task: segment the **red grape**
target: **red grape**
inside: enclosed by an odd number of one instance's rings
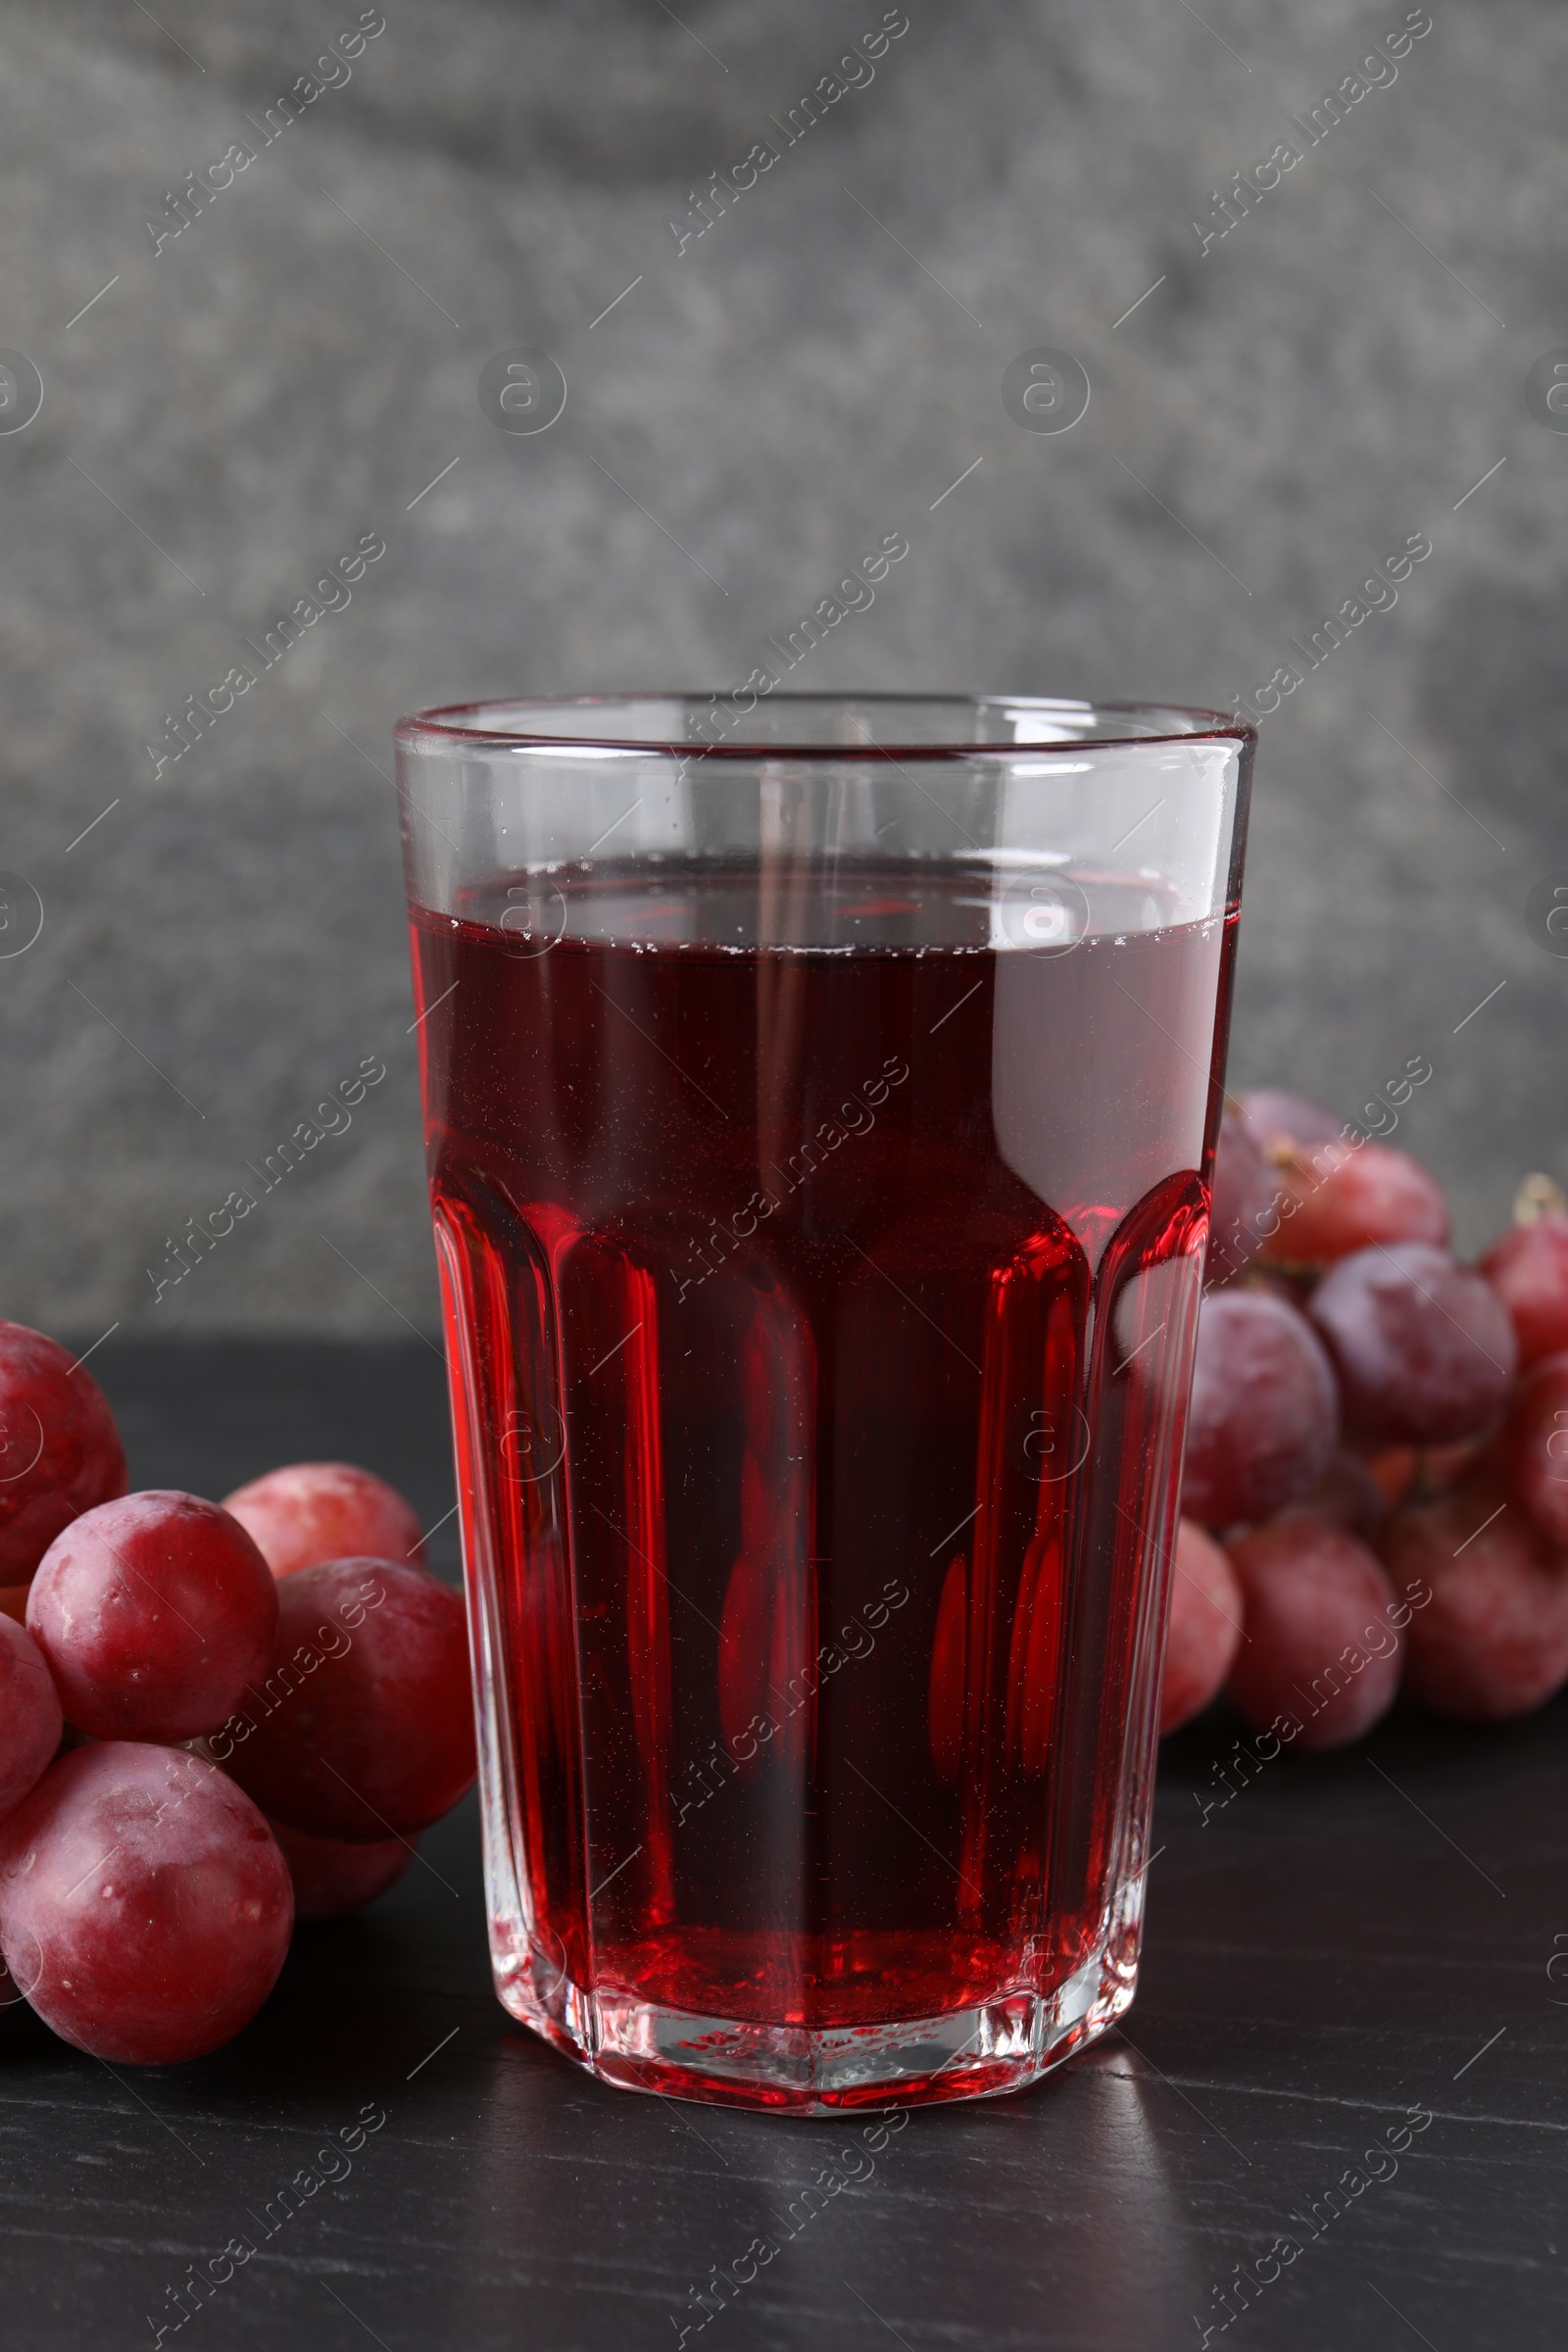
[[[1399,1609],[1393,1587],[1375,1555],[1348,1531],[1303,1515],[1252,1530],[1229,1546],[1245,1598],[1245,1639],[1227,1689],[1235,1704],[1254,1730],[1273,1728],[1293,1744],[1309,1751],[1341,1746],[1361,1737],[1392,1703],[1399,1684]],[[1281,1717],[1297,1727],[1287,1735]]]
[[[110,1740],[64,1755],[0,1828],[0,1950],[25,1999],[55,2032],[72,2044],[111,2063],[161,2064],[197,2057],[228,2040],[248,2022],[272,1986],[288,1949],[294,1902],[286,1865],[261,1812],[224,1773],[182,1750]]]
[[[1297,1147],[1309,1147],[1343,1138],[1345,1124],[1326,1108],[1293,1093],[1272,1089],[1255,1089],[1241,1097],[1239,1114],[1245,1130],[1266,1160]]]
[[[1324,1519],[1358,1536],[1368,1536],[1390,1507],[1390,1498],[1364,1457],[1343,1448],[1336,1450],[1318,1482],[1302,1495],[1286,1506],[1281,1516],[1290,1517],[1305,1515]]]
[[[306,1462],[279,1467],[225,1496],[224,1507],[247,1529],[277,1579],[314,1565],[346,1558],[375,1557],[425,1565],[421,1524],[412,1506],[388,1484],[366,1470],[339,1462]]]
[[[360,1909],[391,1887],[413,1860],[415,1847],[404,1839],[391,1839],[373,1843],[354,1843],[316,1838],[274,1820],[269,1824],[283,1854],[293,1884],[297,1921],[308,1922],[338,1918]]]
[[[74,1521],[51,1545],[31,1583],[26,1625],[48,1660],[72,1725],[95,1738],[172,1741],[209,1731],[238,1707],[249,1683],[263,1679],[271,1660],[277,1622],[277,1588],[246,1531],[219,1506],[183,1493],[151,1490],[102,1504]]]
[[[1415,1477],[1420,1456],[1413,1446],[1383,1447],[1364,1458],[1368,1470],[1391,1507],[1405,1499]]]
[[[1475,1434],[1496,1419],[1516,1369],[1516,1345],[1507,1313],[1483,1278],[1426,1242],[1405,1242],[1357,1251],[1332,1268],[1313,1293],[1307,1311],[1328,1347],[1339,1374],[1348,1427],[1364,1438],[1389,1444],[1441,1445]]]
[[[1283,1299],[1265,1291],[1243,1289],[1216,1291],[1204,1298],[1200,1315],[1195,1377],[1188,1425],[1183,1510],[1213,1528],[1262,1518],[1310,1488],[1326,1467],[1338,1435],[1339,1406],[1330,1361],[1309,1323]]]
[[[1406,1640],[1405,1684],[1412,1695],[1439,1712],[1468,1720],[1494,1720],[1521,1714],[1541,1704],[1568,1678],[1568,1559],[1549,1545],[1530,1519],[1493,1479],[1483,1476],[1435,1502],[1398,1510],[1379,1530],[1379,1550],[1411,1610]]]
[[[1485,1448],[1483,1440],[1475,1436],[1449,1444],[1426,1448],[1415,1454],[1412,1468],[1403,1492],[1391,1498],[1395,1500],[1422,1501],[1431,1499],[1460,1484],[1475,1466]]]
[[[9,1813],[37,1782],[60,1746],[64,1713],[44,1656],[23,1627],[7,1616],[0,1618],[0,1818]]]
[[[1530,1222],[1514,1225],[1494,1241],[1481,1261],[1481,1270],[1500,1298],[1514,1325],[1522,1366],[1568,1348],[1568,1212],[1550,1208]]]
[[[1222,1118],[1217,1144],[1212,1183],[1210,1226],[1204,1279],[1210,1283],[1235,1274],[1256,1253],[1277,1190],[1274,1176],[1239,1117],[1227,1107]]]
[[[423,1570],[370,1558],[320,1564],[286,1577],[277,1588],[280,1611],[276,1665],[244,1715],[237,1715],[212,1742],[212,1752],[272,1817],[317,1837],[366,1843],[413,1836],[452,1809],[474,1780],[475,1752],[465,1612],[461,1595]]]
[[[26,1600],[30,1583],[21,1583],[0,1587],[0,1614],[10,1618],[20,1625],[24,1625]]]
[[[1551,1544],[1568,1548],[1568,1350],[1536,1363],[1521,1383],[1494,1450],[1495,1459],[1515,1494]]]
[[[1282,1200],[1278,1229],[1265,1236],[1260,1254],[1265,1261],[1296,1265],[1329,1263],[1374,1244],[1412,1240],[1438,1245],[1448,1239],[1448,1215],[1446,1200],[1435,1179],[1417,1161],[1394,1148],[1369,1141],[1359,1145],[1342,1141],[1298,1148],[1275,1159]]]
[[[1227,1554],[1196,1522],[1184,1518],[1179,1522],[1174,1552],[1159,1728],[1161,1736],[1181,1727],[1201,1712],[1223,1688],[1242,1640],[1243,1592]]]
[[[126,1491],[126,1467],[122,1446],[106,1398],[90,1376],[55,1342],[24,1325],[0,1321],[0,1585],[28,1580],[54,1538],[80,1513]]]

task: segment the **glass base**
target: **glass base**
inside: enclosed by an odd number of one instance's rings
[[[611,1985],[590,1991],[552,1967],[545,1953],[497,1923],[491,1933],[497,1993],[510,2013],[599,2079],[617,2086],[696,2101],[805,2115],[996,2096],[1023,2089],[1094,2041],[1131,2003],[1137,1979],[1137,1904],[1118,1906],[1119,1918],[1090,1958],[1051,1994],[1021,1988],[940,2014],[888,2023],[813,2030],[779,2024],[746,2023],[672,2008]]]

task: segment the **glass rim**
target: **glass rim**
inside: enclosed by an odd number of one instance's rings
[[[710,710],[728,700],[726,693],[649,690],[595,695],[524,696],[431,707],[401,717],[392,729],[398,745],[485,747],[491,751],[601,752],[689,760],[712,758],[753,762],[809,761],[859,762],[1014,758],[1060,750],[1103,751],[1168,747],[1221,739],[1247,745],[1258,742],[1258,727],[1238,715],[1204,707],[1140,700],[1084,700],[1025,695],[870,691],[808,692],[789,690],[757,697],[772,706],[834,705],[921,705],[973,710],[995,707],[1043,713],[1065,711],[1192,722],[1130,735],[1062,733],[1059,738],[977,742],[805,743],[745,739],[712,743],[671,739],[639,739],[596,733],[588,723],[575,732],[538,733],[470,723],[482,714],[572,710],[612,710],[655,700]]]

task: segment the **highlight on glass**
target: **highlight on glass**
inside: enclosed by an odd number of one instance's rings
[[[490,1937],[506,2008],[612,2083],[804,2113],[1010,2091],[1087,2045],[1132,1999],[1139,1957],[1164,1621],[1224,1062],[1252,728],[1215,711],[1034,699],[774,696],[754,701],[651,696],[472,706],[421,713],[396,731],[430,1182],[447,1334],[480,1735]]]

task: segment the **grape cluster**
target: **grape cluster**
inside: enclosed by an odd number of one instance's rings
[[[171,1490],[127,1494],[124,1455],[107,1401],[86,1372],[43,1335],[0,1322],[0,1452],[12,1461],[0,1484],[0,2005],[22,1998],[65,2040],[111,2063],[155,2064],[200,2056],[226,2041],[253,2017],[281,1971],[295,1921],[339,1917],[381,1894],[411,1862],[415,1838],[460,1799],[474,1779],[475,1754],[463,1600],[424,1568],[420,1524],[403,1497],[368,1473],[336,1463],[288,1465],[217,1503]]]
[[[1547,1178],[1529,1177],[1520,1192],[1513,1224],[1472,1268],[1449,1253],[1447,1205],[1432,1175],[1405,1152],[1350,1133],[1317,1104],[1273,1089],[1227,1106],[1216,1151],[1211,1230],[1188,1431],[1182,1519],[1174,1553],[1161,1731],[1177,1729],[1224,1690],[1250,1725],[1308,1750],[1357,1740],[1404,1689],[1423,1705],[1465,1720],[1499,1719],[1534,1708],[1568,1682],[1568,1203]]]

